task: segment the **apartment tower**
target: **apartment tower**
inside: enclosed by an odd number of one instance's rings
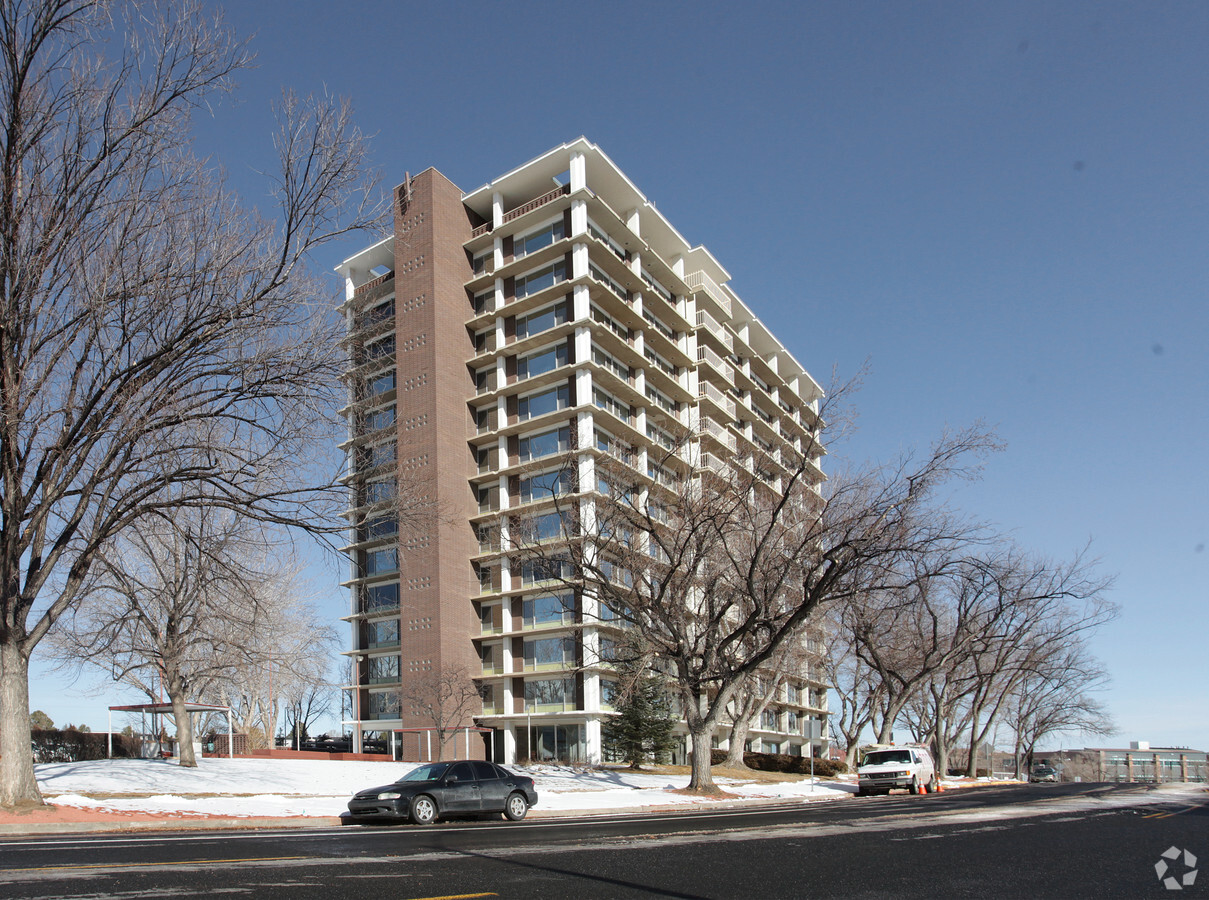
[[[446,751],[505,762],[528,758],[601,760],[601,722],[612,714],[613,673],[597,652],[608,627],[585,612],[585,600],[566,588],[554,589],[508,551],[508,522],[523,517],[540,530],[572,457],[576,491],[591,492],[596,456],[620,445],[654,482],[667,474],[648,462],[648,450],[682,445],[700,467],[717,467],[753,449],[774,462],[781,449],[817,456],[819,385],[727,285],[730,276],[705,248],[691,246],[599,148],[583,138],[564,144],[466,194],[433,168],[407,179],[395,192],[394,234],[344,261],[349,401],[347,408],[352,648],[351,720],[357,747],[368,733],[393,744],[405,759],[426,759],[435,752],[431,718],[407,699],[408,685],[458,671],[477,679],[480,698]],[[751,731],[753,749],[798,754],[826,744],[826,688],[810,667],[782,687]],[[824,474],[812,463],[816,485]]]

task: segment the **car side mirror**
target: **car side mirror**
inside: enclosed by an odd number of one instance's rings
[[[455,775],[448,775],[445,780],[446,784],[454,784],[458,782],[458,777]]]

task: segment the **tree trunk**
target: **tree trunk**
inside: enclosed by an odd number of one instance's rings
[[[0,723],[4,723],[0,729],[0,807],[8,809],[25,806],[43,806],[44,802],[35,777],[31,752],[31,736],[29,704],[28,660],[18,645],[10,643],[0,644]]]
[[[732,725],[729,737],[729,745],[727,755],[722,765],[726,767],[743,769],[747,768],[744,759],[744,750],[747,736],[750,730],[750,718],[741,715]]]
[[[849,741],[845,750],[845,761],[849,771],[855,771],[859,746],[858,742],[854,739]]]
[[[720,793],[712,779],[710,737],[712,729],[703,723],[695,729],[690,722],[691,734],[691,773],[688,790],[704,794]]]
[[[182,678],[168,678],[168,688],[174,716],[176,723],[176,734],[179,751],[179,765],[183,767],[197,767],[193,744],[193,734],[191,714],[186,711],[185,687]]]

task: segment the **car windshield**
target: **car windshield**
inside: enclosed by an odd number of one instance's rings
[[[411,782],[436,780],[442,777],[449,767],[450,763],[433,763],[419,766],[406,774],[398,781],[403,782]]]
[[[911,760],[910,752],[906,750],[887,750],[872,752],[866,755],[863,765],[878,765],[896,763],[910,764]]]

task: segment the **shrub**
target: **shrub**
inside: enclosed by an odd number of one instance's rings
[[[39,763],[64,762],[104,759],[108,757],[108,742],[106,733],[93,733],[74,730],[36,729],[31,731],[31,741],[34,760]],[[113,757],[118,758],[137,758],[139,754],[139,741],[134,737],[116,733],[113,736]]]
[[[787,754],[776,754],[745,752],[744,763],[750,768],[756,770],[809,775],[811,771],[811,759],[807,757],[792,756]],[[837,774],[847,772],[847,766],[843,761],[815,758],[813,762],[814,775],[821,777],[832,777]],[[726,750],[713,750],[711,754],[711,763],[718,766],[726,757]]]

